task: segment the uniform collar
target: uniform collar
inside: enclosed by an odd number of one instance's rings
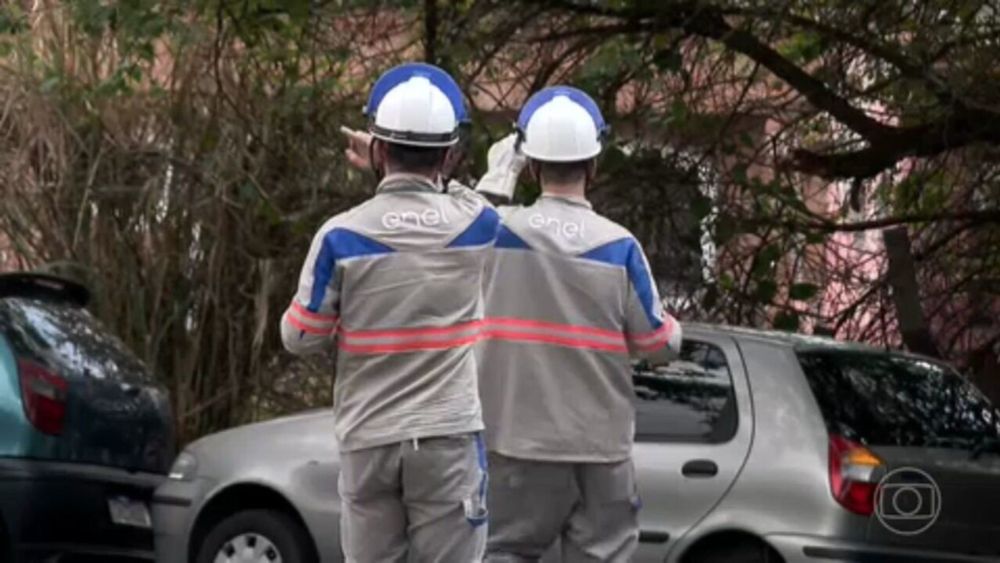
[[[438,182],[433,181],[426,177],[418,174],[402,173],[392,173],[383,178],[376,189],[376,193],[409,192],[429,192],[440,193],[444,191],[443,186]]]
[[[588,209],[592,208],[591,203],[587,200],[585,198],[550,194],[541,194],[541,199],[557,201],[558,202],[584,207]]]

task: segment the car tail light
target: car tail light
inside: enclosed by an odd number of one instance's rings
[[[49,371],[40,365],[32,361],[24,359],[19,359],[18,364],[23,405],[26,416],[33,426],[41,432],[52,435],[59,435],[63,428],[66,410],[66,394],[68,385],[65,379]]]
[[[881,459],[862,445],[838,435],[831,435],[829,443],[829,474],[832,493],[837,502],[852,512],[867,516],[873,514],[875,506],[875,496],[878,480],[883,463]]]

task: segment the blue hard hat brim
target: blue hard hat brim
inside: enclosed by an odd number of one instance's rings
[[[364,109],[364,114],[373,117],[383,99],[393,88],[415,76],[425,77],[447,97],[455,113],[456,121],[461,122],[468,122],[469,118],[461,89],[452,77],[441,68],[425,63],[414,62],[402,64],[387,71],[377,80],[372,89]]]

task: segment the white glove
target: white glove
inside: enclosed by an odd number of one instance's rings
[[[488,151],[488,170],[475,186],[476,191],[511,199],[515,190],[518,178],[526,163],[526,157],[516,149],[517,134],[512,133],[492,145]]]

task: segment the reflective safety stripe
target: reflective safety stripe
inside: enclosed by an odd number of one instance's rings
[[[337,322],[337,315],[324,315],[310,311],[296,301],[292,304],[291,308],[296,314],[298,316],[305,319],[319,323],[327,323],[332,324]]]
[[[303,333],[316,334],[330,334],[335,330],[338,319],[336,315],[325,315],[309,311],[297,301],[294,301],[285,314],[286,320],[294,327]]]
[[[671,338],[673,334],[675,326],[675,322],[672,318],[668,316],[663,325],[659,328],[651,332],[635,335],[629,335],[628,339],[631,344],[642,351],[652,351],[660,348],[667,344]]]
[[[470,321],[443,327],[421,327],[368,330],[352,330],[341,327],[338,333],[338,346],[346,352],[362,354],[373,354],[446,349],[474,344],[481,340],[487,339],[536,344],[547,344],[566,347],[620,353],[628,353],[624,334],[618,331],[582,325],[573,325],[534,320],[502,317]],[[655,345],[659,345],[661,331],[657,331]],[[667,338],[670,333],[662,332]],[[643,335],[644,342],[649,335]]]
[[[507,317],[492,317],[488,319],[489,324],[496,326],[508,326],[539,329],[553,330],[570,333],[579,334],[585,334],[619,340],[623,338],[622,333],[618,331],[582,325],[574,325],[534,320],[523,319]]]
[[[334,330],[333,326],[322,328],[306,324],[299,320],[290,312],[285,316],[289,323],[297,329],[305,333],[314,334],[332,334]]]
[[[397,343],[375,344],[354,344],[341,340],[337,343],[341,350],[351,353],[362,354],[381,354],[401,352],[448,349],[473,344],[482,337],[477,334],[458,339],[430,341],[420,341]]]
[[[500,340],[516,342],[531,343],[553,344],[566,347],[622,353],[628,352],[623,339],[620,344],[609,343],[600,341],[558,336],[553,334],[524,332],[504,330],[489,330],[487,337],[494,340]]]
[[[339,345],[342,350],[352,353],[369,354],[448,349],[473,344],[481,338],[480,330],[485,321],[473,320],[442,327],[409,327],[389,329],[363,330],[352,330],[341,327],[338,335]]]
[[[446,335],[479,328],[484,324],[484,320],[475,320],[444,327],[419,327],[382,330],[353,330],[341,329],[340,334],[346,338],[352,340],[395,338],[408,338],[439,335]]]

